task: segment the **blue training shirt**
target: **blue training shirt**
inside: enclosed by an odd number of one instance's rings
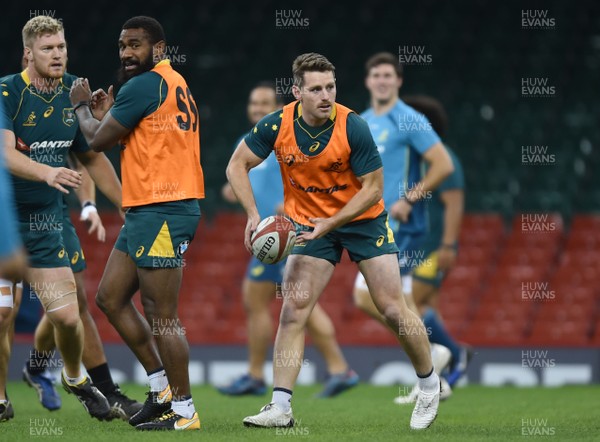
[[[445,207],[441,199],[441,194],[446,191],[455,190],[464,190],[465,184],[463,169],[460,161],[452,149],[445,145],[452,160],[454,167],[453,173],[447,177],[433,193],[428,205],[428,211],[430,224],[428,233],[421,244],[421,248],[426,251],[426,255],[436,250],[441,246],[445,225],[444,219]]]
[[[17,250],[21,243],[19,234],[17,230],[15,205],[14,204],[12,185],[5,167],[4,156],[5,146],[1,145],[0,148],[0,213],[2,214],[0,217],[0,258],[8,257]],[[0,110],[0,129],[5,130],[12,130],[10,124],[5,120],[4,113]]]
[[[387,210],[408,191],[415,189],[415,184],[421,180],[424,174],[425,163],[422,155],[440,140],[426,117],[399,99],[394,107],[385,114],[376,115],[371,107],[360,115],[366,120],[376,143],[383,163],[384,182],[383,198]],[[411,214],[407,223],[402,223],[390,217],[389,222],[391,227],[394,232],[414,235],[428,232],[428,226],[426,202],[420,201],[414,204]]]
[[[276,214],[276,209],[283,201],[283,185],[281,176],[279,163],[277,162],[275,154],[272,152],[263,162],[256,167],[250,170],[249,177],[253,191],[257,207],[261,220],[269,216]],[[246,134],[239,138],[234,148],[236,148],[239,144],[246,136]]]

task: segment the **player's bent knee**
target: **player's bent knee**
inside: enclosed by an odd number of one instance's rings
[[[81,322],[78,310],[75,305],[69,304],[71,305],[66,305],[61,308],[52,311],[48,311],[47,314],[52,323],[58,330],[62,330],[66,332],[70,332],[78,327]]]
[[[43,290],[37,290],[36,293],[45,311],[55,327],[62,329],[72,329],[76,328],[80,321],[75,282],[71,279],[63,279],[51,283],[47,283]]]
[[[47,287],[41,290],[37,290],[36,294],[40,301],[46,313],[52,313],[63,309],[67,306],[72,305],[78,306],[75,281],[71,279],[63,279],[51,283],[47,283]]]
[[[60,319],[56,323],[55,325],[58,329],[69,330],[69,332],[76,329],[81,322],[81,317],[77,314],[70,314],[66,315],[61,315]]]
[[[110,297],[108,292],[101,287],[97,291],[95,298],[95,302],[99,309],[106,315],[110,317],[113,314],[117,313],[123,306]]]
[[[306,325],[308,319],[309,313],[306,309],[302,309],[295,305],[291,303],[284,303],[281,311],[280,320],[280,326],[286,327],[287,326],[293,326],[297,325],[303,327]]]
[[[102,312],[107,313],[106,299],[103,295],[101,291],[96,292],[95,301],[96,305]]]
[[[114,310],[114,302],[111,302],[110,298],[107,292],[100,287],[97,292],[95,298],[95,302],[98,308],[102,311],[108,316]]]
[[[387,322],[392,324],[401,323],[402,314],[399,306],[392,303],[389,303],[381,308],[380,312],[384,317]]]
[[[159,315],[155,301],[149,297],[141,296],[141,302],[144,313],[144,314],[148,320],[150,320],[156,316],[160,316]]]

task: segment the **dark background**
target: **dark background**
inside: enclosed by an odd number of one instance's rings
[[[326,55],[336,66],[338,101],[361,113],[368,105],[368,94],[364,86],[364,61],[373,53],[384,49],[397,55],[399,46],[424,46],[424,53],[431,56],[431,65],[405,67],[405,83],[400,94],[429,94],[439,99],[447,108],[451,124],[445,140],[460,155],[466,171],[468,211],[499,211],[507,216],[523,211],[560,212],[568,219],[573,212],[600,210],[599,152],[600,4],[594,1],[494,2],[385,1],[352,2],[230,2],[210,0],[195,2],[152,1],[108,2],[4,4],[0,38],[7,53],[2,57],[1,75],[18,72],[22,51],[21,28],[31,16],[45,12],[63,21],[69,48],[69,72],[89,78],[93,89],[113,84],[118,63],[117,39],[123,23],[133,15],[150,15],[158,19],[165,29],[168,45],[176,48],[181,57],[174,67],[186,77],[201,112],[201,148],[208,195],[202,209],[210,216],[223,205],[218,192],[225,181],[224,171],[235,140],[248,128],[244,107],[250,87],[262,80],[275,81],[291,77],[291,61],[300,53],[312,51]],[[546,99],[521,96],[521,79],[525,77],[548,78],[548,84],[555,87],[555,95]],[[548,165],[522,164],[521,147],[527,145],[546,145],[556,161]],[[522,10],[546,10],[556,25],[550,29],[521,29]],[[275,11],[294,11],[309,22],[298,29],[277,28]],[[118,152],[108,154],[116,161]]]

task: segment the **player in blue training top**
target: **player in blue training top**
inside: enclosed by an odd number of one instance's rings
[[[429,233],[421,245],[426,262],[414,270],[412,291],[415,304],[422,314],[425,325],[431,330],[430,341],[443,345],[451,350],[453,358],[447,378],[449,385],[453,386],[464,373],[472,352],[468,346],[460,345],[451,337],[438,317],[437,300],[441,283],[456,261],[461,224],[464,211],[464,191],[465,183],[463,169],[458,157],[450,148],[446,146],[454,165],[454,171],[433,193],[428,205],[430,222]],[[447,118],[443,106],[435,99],[423,96],[406,97],[405,102],[429,118],[434,129],[443,137],[447,126]]]
[[[389,212],[389,224],[394,232],[397,244],[400,251],[399,257],[404,291],[409,307],[418,314],[411,295],[411,271],[426,260],[420,247],[428,231],[427,203],[433,192],[453,170],[452,161],[446,149],[426,117],[404,103],[398,96],[403,80],[402,68],[397,57],[390,53],[377,53],[366,62],[366,85],[371,97],[371,107],[361,115],[368,123],[382,159],[384,172],[384,185],[383,196],[385,205]],[[362,275],[358,272],[354,289],[354,298],[357,306],[383,323],[382,318],[371,299],[367,285]],[[448,351],[434,351],[434,364],[436,371],[442,370],[449,360]],[[427,174],[422,173],[427,164]]]
[[[271,265],[265,265],[253,256],[250,260],[242,288],[244,303],[247,313],[248,350],[249,354],[249,372],[234,380],[230,385],[218,388],[221,393],[234,396],[250,394],[261,395],[266,393],[263,370],[268,350],[273,342],[273,328],[270,304],[276,296],[283,279],[285,260]],[[330,375],[323,391],[319,393],[319,397],[332,397],[356,385],[359,379],[358,375],[350,369],[335,339],[335,330],[331,320],[318,303],[308,320],[307,327],[313,341],[325,360]],[[249,177],[254,193],[258,211],[262,219],[283,211],[283,188],[279,166],[275,154],[270,154],[265,161],[250,171]],[[262,82],[252,89],[249,98],[247,111],[249,121],[254,126],[264,117],[282,106],[275,86],[269,82]],[[222,189],[223,198],[232,203],[238,202],[228,182]],[[236,148],[246,135],[245,135],[235,143]]]
[[[26,258],[22,249],[20,237],[18,233],[12,190],[12,186],[5,168],[4,159],[4,150],[9,134],[10,123],[6,119],[2,110],[2,102],[0,102],[0,211],[1,215],[0,221],[0,337],[8,334],[16,314],[13,303],[13,291],[14,281],[22,280],[26,265]],[[0,379],[6,378],[10,353],[10,343],[8,339],[0,339]],[[3,387],[0,391],[0,422],[14,417],[14,411]]]
[[[2,215],[0,218],[0,247],[0,278],[12,280],[18,280],[22,279],[26,263],[25,255],[23,251],[17,228],[15,207],[12,188],[8,174],[5,169],[4,154],[5,145],[9,135],[7,131],[10,130],[10,124],[6,119],[2,107],[2,102],[0,102],[0,212]],[[2,305],[2,298],[0,293],[0,308]]]
[[[454,170],[433,193],[427,205],[429,222],[429,232],[419,248],[426,260],[413,270],[412,291],[413,300],[430,334],[430,341],[448,348],[454,357],[448,371],[445,375],[448,385],[446,389],[445,398],[451,394],[451,388],[465,372],[471,353],[469,346],[458,344],[450,335],[439,318],[438,299],[440,284],[456,262],[461,223],[464,211],[464,178],[462,166],[456,154],[446,145],[454,166]],[[402,98],[404,102],[427,117],[437,134],[443,137],[447,126],[447,117],[444,109],[440,102],[428,96],[411,96]],[[416,388],[407,396],[401,396],[395,399],[396,404],[414,403],[418,392]]]

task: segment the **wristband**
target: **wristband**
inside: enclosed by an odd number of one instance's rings
[[[83,107],[81,106],[86,106],[90,107],[90,105],[89,101],[80,101],[73,107],[73,111],[76,112],[78,108]]]
[[[88,220],[90,214],[93,213],[97,213],[97,209],[94,203],[90,201],[86,201],[83,205],[80,217],[81,217],[81,219],[85,221]]]

